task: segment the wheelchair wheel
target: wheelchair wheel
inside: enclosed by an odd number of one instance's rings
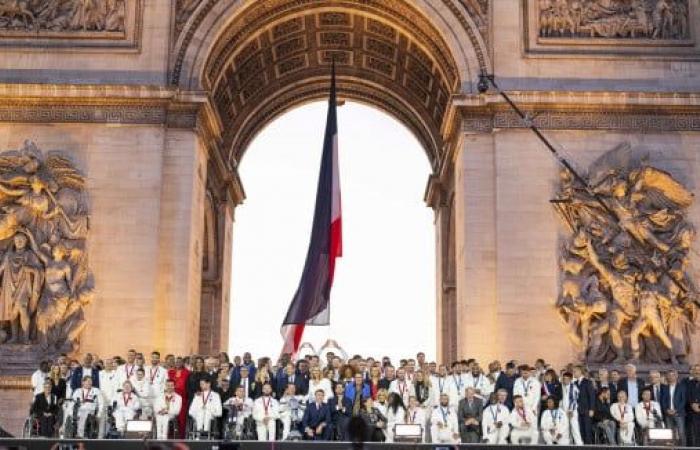
[[[168,439],[179,439],[180,436],[179,429],[178,417],[176,417],[170,420],[169,419],[168,428]]]
[[[64,435],[63,437],[67,439],[73,439],[76,437],[77,431],[77,425],[73,417],[72,416],[67,418],[64,428]]]
[[[38,428],[38,423],[37,419],[30,415],[25,421],[23,428],[22,434],[22,438],[29,439],[35,437],[39,435]]]
[[[85,424],[84,438],[88,439],[97,439],[99,431],[99,423],[97,418],[94,414],[90,414],[87,418]]]

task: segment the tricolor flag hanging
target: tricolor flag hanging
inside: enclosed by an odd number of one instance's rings
[[[287,312],[280,331],[285,342],[281,353],[296,354],[301,342],[305,326],[310,325],[318,326],[329,325],[330,313],[330,294],[334,275],[335,259],[342,254],[341,203],[338,156],[335,68],[332,64],[331,84],[321,165],[316,198],[312,232],[304,268],[299,285]]]

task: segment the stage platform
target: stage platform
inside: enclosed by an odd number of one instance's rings
[[[244,441],[225,442],[221,441],[187,441],[183,440],[173,441],[139,440],[66,440],[44,439],[0,439],[0,450],[141,450],[301,450],[309,448],[335,450],[363,449],[370,450],[378,449],[453,450],[459,449],[480,450],[508,449],[528,450],[543,449],[544,445],[526,446],[470,444],[451,445],[441,444],[379,443],[368,443],[359,445],[343,442],[278,441],[274,442]],[[600,449],[607,446],[556,446],[557,449],[565,450]],[[637,446],[638,449],[658,450],[667,449],[671,447],[647,447]]]

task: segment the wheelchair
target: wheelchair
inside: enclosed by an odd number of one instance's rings
[[[186,438],[189,440],[216,440],[220,437],[219,420],[221,418],[214,418],[210,419],[210,424],[209,431],[199,430],[197,429],[195,420],[188,415],[186,425]]]
[[[34,438],[40,436],[39,427],[39,421],[34,415],[30,415],[25,421],[23,426],[22,437],[24,439],[29,439]]]
[[[179,439],[180,434],[179,431],[179,427],[178,416],[169,419],[168,424],[167,437],[165,438],[169,440],[172,439]],[[154,415],[151,420],[152,420],[152,428],[153,432],[152,435],[152,439],[158,439],[158,434],[157,436],[158,430],[157,425],[156,416]]]

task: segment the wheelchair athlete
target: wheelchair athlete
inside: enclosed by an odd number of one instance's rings
[[[93,439],[97,437],[99,429],[98,421],[102,413],[102,408],[100,404],[101,395],[100,391],[92,386],[92,377],[87,376],[82,379],[82,387],[74,391],[72,397],[74,403],[74,407],[78,410],[73,413],[74,420],[77,420],[77,424],[73,424],[75,427],[75,433],[78,438],[84,438]]]
[[[37,436],[48,437],[52,437],[56,436],[60,423],[60,403],[58,397],[51,392],[53,386],[50,380],[46,380],[43,384],[43,392],[36,395],[31,406],[30,415],[25,425],[25,436],[30,437]]]

